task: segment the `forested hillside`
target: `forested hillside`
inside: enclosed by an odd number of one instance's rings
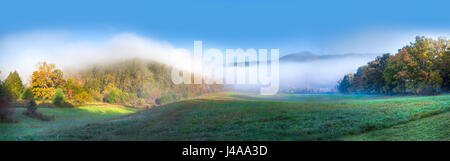
[[[99,64],[90,66],[78,71],[69,71],[65,74],[61,69],[56,69],[54,64],[49,64],[45,62],[38,62],[37,69],[32,75],[31,82],[27,83],[22,82],[17,72],[11,72],[2,85],[2,95],[8,96],[9,102],[17,100],[34,100],[42,102],[52,101],[53,104],[62,106],[70,104],[84,104],[90,102],[102,102],[132,106],[149,106],[157,104],[161,104],[210,92],[221,90],[222,85],[207,85],[203,84],[199,85],[188,85],[182,84],[178,85],[174,85],[171,80],[171,67],[156,62],[138,59],[134,59],[111,63],[107,65]],[[30,85],[24,88],[24,84]]]
[[[355,74],[346,74],[338,83],[337,89],[343,93],[367,93],[390,94],[438,94],[442,92],[447,92],[450,88],[450,71],[449,67],[450,59],[450,40],[440,38],[436,40],[429,38],[417,36],[415,42],[400,49],[399,52],[393,55],[389,54],[384,54],[378,57],[366,65],[360,67]]]
[[[112,103],[127,103],[136,105],[151,104],[159,104],[174,101],[182,98],[186,98],[199,95],[205,93],[221,90],[222,86],[220,85],[193,84],[189,85],[182,84],[178,85],[173,84],[171,80],[171,67],[151,61],[135,59],[105,65],[97,65],[77,73],[71,78],[67,80],[67,84],[74,84],[70,87],[79,87],[72,90],[75,95],[86,91],[94,100]],[[65,91],[71,91],[67,87]]]

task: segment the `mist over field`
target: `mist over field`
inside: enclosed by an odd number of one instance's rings
[[[184,48],[179,48],[167,42],[158,40],[132,33],[119,33],[106,36],[91,37],[83,35],[78,36],[73,33],[65,32],[26,32],[23,33],[7,35],[0,38],[0,54],[2,55],[0,61],[1,78],[4,79],[8,73],[17,70],[22,78],[27,81],[30,79],[31,73],[35,70],[37,62],[46,61],[54,64],[68,73],[96,65],[137,58],[150,60],[185,70],[193,71],[192,64],[199,62],[191,58],[192,51]],[[289,53],[281,53],[279,69],[280,69],[280,89],[297,88],[334,88],[338,79],[348,73],[353,73],[360,66],[365,64],[379,54],[340,54],[328,55],[305,52],[291,54]],[[241,85],[237,88],[254,88],[250,85]],[[225,55],[225,49],[220,49]],[[204,46],[203,51],[209,49]]]
[[[327,88],[331,89],[335,88],[338,80],[342,78],[343,75],[350,73],[355,73],[358,67],[365,64],[376,57],[382,54],[351,54],[353,55],[343,56],[343,55],[327,59],[325,58],[321,58],[313,60],[302,61],[298,62],[293,61],[289,62],[285,62],[281,61],[280,66],[280,89],[291,88]]]

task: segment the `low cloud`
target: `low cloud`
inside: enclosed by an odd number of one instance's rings
[[[87,65],[97,63],[104,63],[112,61],[136,58],[140,58],[147,59],[179,68],[188,69],[189,65],[190,53],[187,49],[177,48],[169,43],[155,40],[132,33],[120,33],[102,37],[96,37],[88,39],[66,32],[31,32],[4,36],[0,38],[0,64],[1,78],[4,79],[10,71],[17,70],[23,79],[28,80],[32,73],[36,68],[37,61],[46,61],[50,63],[56,64],[57,68],[66,69],[66,68],[77,69],[83,68]]]

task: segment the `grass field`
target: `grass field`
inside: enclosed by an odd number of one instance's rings
[[[127,115],[138,110],[124,108],[88,107],[69,109],[38,109],[46,114],[55,115],[57,121],[51,122],[42,122],[19,116],[21,123],[17,124],[0,124],[2,132],[0,136],[2,140],[165,140],[291,140],[450,140],[449,134],[450,130],[449,125],[450,95],[394,97],[380,96],[331,94],[327,95],[289,95],[265,96],[229,93],[219,93],[198,98],[165,105]]]
[[[394,126],[389,128],[378,130],[373,131],[353,136],[346,137],[342,140],[373,141],[379,140],[400,141],[420,141],[445,140],[450,141],[450,112],[446,112],[440,114],[413,121],[407,123]]]
[[[21,114],[26,108],[17,108],[15,113],[15,117],[21,122],[12,124],[0,123],[0,140],[43,140],[39,137],[43,134],[74,128],[80,127],[81,128],[90,123],[108,120],[122,116],[128,114],[134,113],[139,111],[135,109],[111,105],[93,105],[89,106],[85,106],[74,108],[39,108],[38,111],[47,115],[55,116],[55,121],[42,121],[30,118]],[[58,140],[57,135],[55,138],[49,140]]]

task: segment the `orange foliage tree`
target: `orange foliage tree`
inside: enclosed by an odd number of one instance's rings
[[[37,99],[43,100],[51,98],[54,94],[56,85],[57,85],[60,78],[60,75],[55,75],[55,65],[53,64],[48,64],[45,62],[39,62],[37,66],[38,67],[38,71],[34,71],[32,75],[32,80],[31,85],[32,93],[34,94],[34,98]]]

